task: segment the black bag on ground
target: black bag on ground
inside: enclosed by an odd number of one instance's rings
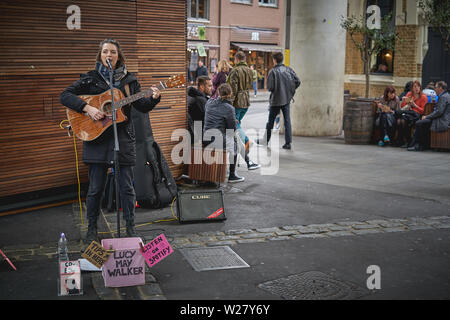
[[[141,207],[150,208],[161,208],[170,205],[177,193],[177,187],[167,162],[158,144],[154,139],[148,114],[137,111],[132,108],[131,113],[132,120],[134,124],[136,136],[136,165],[134,168],[134,184],[136,195],[136,200]]]

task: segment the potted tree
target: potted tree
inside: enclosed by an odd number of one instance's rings
[[[359,51],[364,66],[365,82],[365,98],[350,99],[344,106],[344,131],[346,143],[361,144],[370,143],[372,137],[375,112],[374,103],[374,99],[369,99],[370,81],[370,67],[372,58],[385,49],[394,50],[395,42],[400,39],[391,26],[392,12],[381,19],[379,15],[379,7],[369,18],[364,14],[359,16],[341,17],[341,21],[340,26],[346,30],[352,42]]]

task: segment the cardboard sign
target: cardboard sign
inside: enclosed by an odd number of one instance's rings
[[[143,241],[139,238],[119,238],[117,239],[102,239],[102,247],[110,248],[110,245],[114,251],[103,266],[102,274],[105,282],[105,287],[120,287],[140,285],[145,284],[145,265],[144,258],[140,253],[140,245]]]
[[[152,267],[164,259],[169,255],[173,253],[173,250],[167,240],[163,233],[154,239],[146,245],[142,247],[141,253],[144,257],[147,264],[150,268]]]
[[[60,261],[60,277],[59,294],[60,296],[73,295],[78,295],[82,294],[81,279],[81,270],[80,266],[79,261]]]
[[[99,268],[101,268],[105,262],[106,262],[113,251],[107,250],[101,246],[98,242],[94,241],[92,241],[88,248],[83,252],[81,256],[90,262],[94,265]]]

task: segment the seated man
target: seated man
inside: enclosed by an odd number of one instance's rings
[[[187,93],[188,120],[188,128],[190,132],[192,141],[193,143],[194,123],[196,121],[202,121],[202,130],[204,126],[205,108],[206,103],[208,100],[212,90],[212,82],[209,77],[205,76],[201,76],[197,78],[197,88],[193,87],[189,87]]]
[[[429,131],[430,129],[435,132],[440,132],[447,131],[450,124],[450,95],[447,91],[447,84],[443,81],[438,81],[435,86],[435,91],[439,98],[438,102],[435,106],[433,112],[427,116],[422,116],[422,120],[420,120],[415,123],[416,127],[414,135],[414,144],[407,151],[422,151],[428,147],[429,135]]]

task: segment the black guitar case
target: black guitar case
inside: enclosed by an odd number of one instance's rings
[[[134,168],[134,183],[137,201],[140,206],[146,208],[160,208],[170,205],[177,193],[177,186],[174,179],[167,162],[158,144],[154,139],[151,125],[148,113],[142,113],[131,107],[131,117],[135,128],[136,140],[136,165]]]

